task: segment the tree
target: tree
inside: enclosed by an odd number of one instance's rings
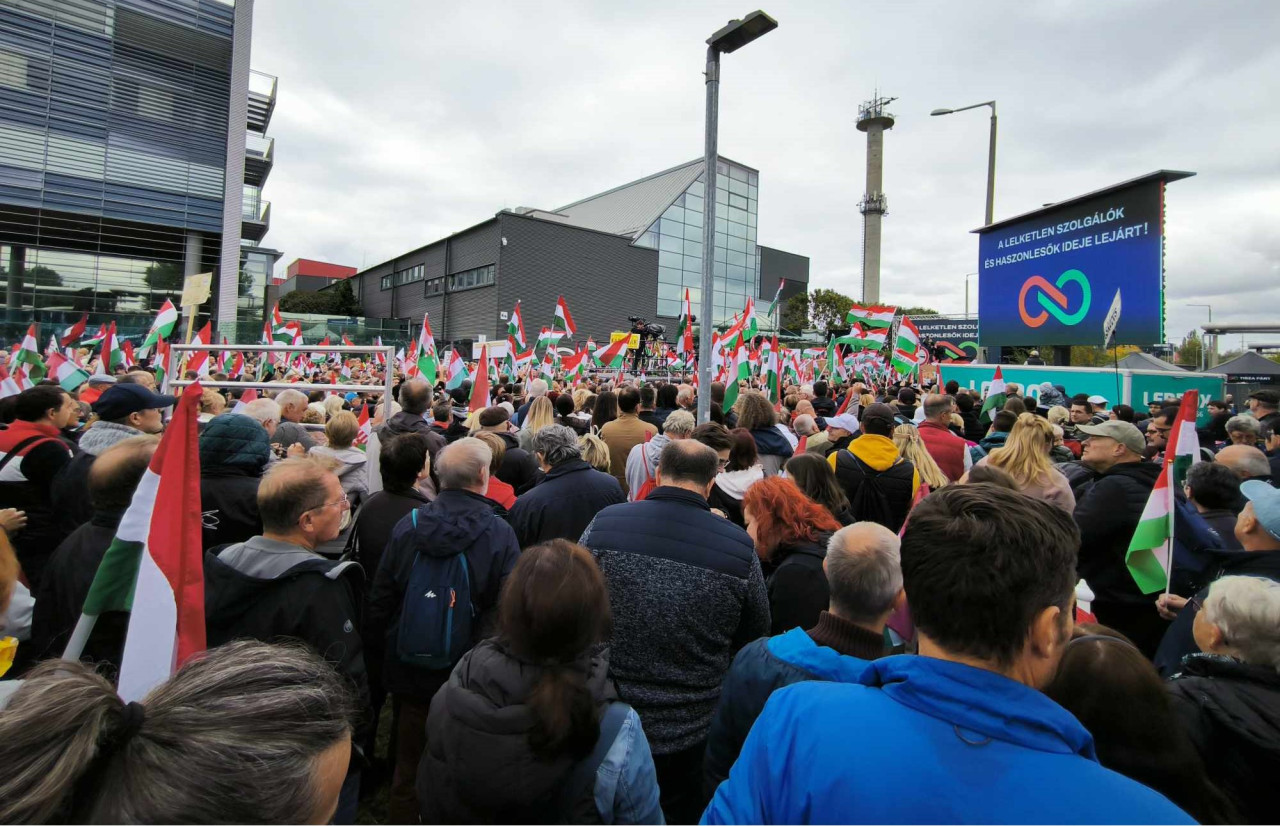
[[[816,289],[809,294],[809,316],[813,326],[828,336],[848,331],[847,313],[854,302],[852,298],[836,291],[827,289]]]
[[[41,265],[37,265],[25,269],[25,273],[24,280],[26,284],[33,286],[49,286],[58,287],[63,286],[63,281],[60,275],[54,270],[46,266]]]
[[[144,271],[143,281],[151,290],[166,293],[180,293],[182,288],[184,276],[182,263],[169,261],[163,262],[158,261],[148,266]]]
[[[798,293],[784,303],[781,316],[781,327],[788,330],[802,330],[809,327],[809,295],[805,293]]]
[[[1138,352],[1140,348],[1134,345],[1121,345],[1108,349],[1084,345],[1071,346],[1071,366],[1086,366],[1109,367],[1119,360],[1134,352]],[[1046,347],[1041,355],[1051,355],[1052,351]]]
[[[280,298],[279,303],[282,312],[307,313],[349,317],[361,315],[361,309],[356,301],[349,281],[344,280],[335,287],[314,292],[296,291],[288,293]]]
[[[1203,345],[1199,334],[1193,329],[1183,340],[1177,351],[1176,359],[1179,365],[1184,366],[1199,367],[1203,353]]]
[[[919,307],[908,307],[899,309],[900,314],[912,317],[923,316],[934,316],[939,315],[939,312],[931,308]]]
[[[356,299],[349,279],[343,279],[334,289],[326,291],[335,294],[335,307],[337,312],[342,315],[352,317],[361,315],[361,307]]]

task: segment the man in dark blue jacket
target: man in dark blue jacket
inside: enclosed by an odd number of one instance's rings
[[[533,436],[533,448],[545,474],[537,485],[517,498],[508,515],[508,521],[515,530],[521,549],[557,538],[576,542],[600,510],[611,505],[623,503],[626,499],[616,478],[593,468],[582,458],[578,437],[571,428],[561,425],[550,425]]]
[[[796,628],[778,636],[761,638],[747,645],[738,654],[726,678],[708,739],[704,772],[708,796],[726,778],[750,730],[772,693],[781,687],[808,680],[856,681],[869,662],[886,655],[884,629],[889,617],[904,601],[897,535],[875,522],[861,522],[841,529],[830,538],[823,564],[830,590],[830,607],[821,613],[817,626],[806,630]]]
[[[704,815],[705,823],[957,823],[962,822],[1193,823],[1189,816],[1158,793],[1098,764],[1092,737],[1077,719],[1038,690],[1052,678],[1072,633],[1071,609],[1079,531],[1067,514],[1020,493],[986,484],[952,486],[933,493],[914,508],[900,546],[903,580],[919,639],[919,655],[892,656],[869,663],[857,683],[807,681],[776,691],[749,734],[741,754]]]
[[[434,502],[417,511],[416,524],[412,513],[400,519],[381,558],[367,605],[367,635],[381,635],[384,641],[384,686],[395,700],[397,745],[389,808],[390,822],[406,823],[417,821],[418,807],[414,785],[425,742],[426,717],[435,692],[448,680],[450,668],[431,670],[398,659],[396,640],[407,586],[418,554],[444,557],[464,553],[469,571],[472,600],[474,644],[493,623],[502,583],[513,568],[521,552],[513,529],[493,512],[493,503],[484,497],[489,482],[490,448],[478,439],[464,438],[444,447],[437,456],[436,469],[441,490]],[[466,651],[456,651],[459,659]]]
[[[672,442],[663,450],[656,474],[657,486],[645,500],[611,506],[601,511],[582,536],[581,543],[591,550],[607,580],[613,616],[611,665],[621,698],[638,711],[654,756],[665,816],[669,823],[694,823],[706,799],[702,789],[702,765],[706,739],[722,683],[734,654],[748,642],[767,633],[770,626],[768,599],[759,562],[752,541],[744,530],[710,511],[706,500],[718,469],[718,455],[709,447],[691,439]]]

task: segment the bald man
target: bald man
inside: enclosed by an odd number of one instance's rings
[[[752,725],[774,690],[806,680],[853,682],[868,662],[886,655],[884,628],[891,614],[905,602],[899,559],[899,536],[876,522],[859,522],[841,529],[830,538],[823,564],[830,590],[830,605],[811,630],[794,629],[778,636],[756,640],[739,651],[723,685],[716,713],[711,725],[704,767],[704,787],[710,793],[726,778]]]
[[[1269,460],[1263,451],[1250,445],[1229,445],[1217,453],[1215,461],[1228,467],[1243,481],[1254,479],[1270,482],[1271,470]]]

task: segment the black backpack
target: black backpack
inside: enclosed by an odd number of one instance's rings
[[[837,455],[836,474],[850,501],[850,510],[855,520],[876,522],[894,531],[900,530],[905,518],[905,513],[900,517],[895,511],[880,481],[881,474],[902,475],[904,470],[909,485],[915,471],[911,464],[900,459],[888,469],[881,471],[872,468],[848,450],[842,450]]]

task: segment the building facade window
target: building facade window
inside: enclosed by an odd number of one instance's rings
[[[756,240],[758,172],[721,160],[717,165],[716,212],[713,258],[713,311],[715,325],[729,324],[744,307],[748,298],[759,294],[759,266]],[[701,302],[702,233],[706,198],[704,176],[700,176],[638,239],[636,245],[659,249],[657,315],[677,318],[681,313],[686,288],[696,314]]]
[[[425,289],[425,295],[430,296],[443,294],[445,290],[445,278],[441,277],[431,279],[426,282]]]
[[[387,275],[382,277],[380,282],[382,290],[387,290],[392,288],[393,284],[393,275]]]
[[[493,264],[453,274],[447,277],[447,289],[451,292],[473,288],[494,285],[496,269]]]

